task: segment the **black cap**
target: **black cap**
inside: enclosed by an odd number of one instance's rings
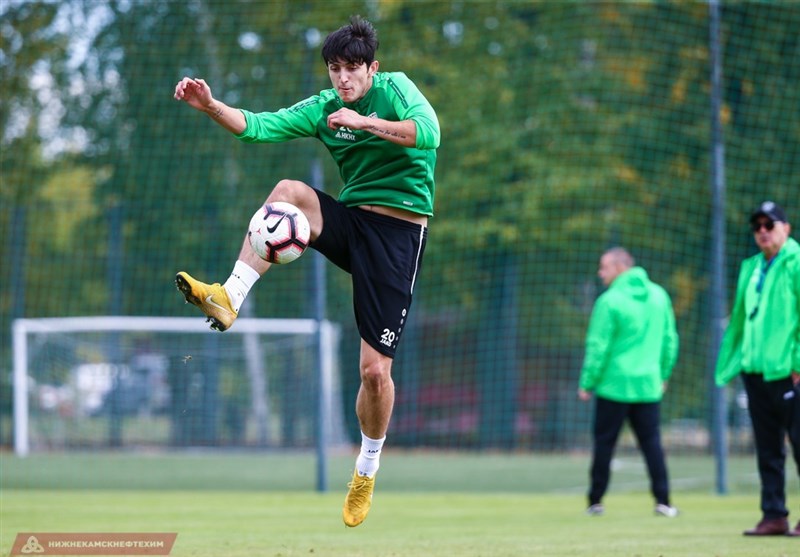
[[[785,211],[777,204],[771,201],[763,201],[751,215],[750,220],[751,223],[761,216],[766,217],[773,221],[784,222],[788,222]]]

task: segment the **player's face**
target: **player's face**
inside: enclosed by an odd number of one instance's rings
[[[613,254],[606,254],[601,257],[598,270],[598,276],[606,287],[610,285],[613,281],[621,272],[620,265],[615,260]]]
[[[778,253],[786,241],[790,233],[791,228],[788,223],[777,221],[773,221],[766,217],[760,217],[754,221],[752,225],[755,241],[759,248],[766,256],[771,257]]]
[[[378,68],[378,61],[374,61],[369,66],[365,63],[359,64],[341,61],[337,61],[328,63],[328,71],[332,85],[344,102],[351,103],[361,99],[367,92],[372,84],[372,78]]]

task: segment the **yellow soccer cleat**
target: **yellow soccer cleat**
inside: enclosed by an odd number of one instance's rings
[[[354,471],[352,482],[348,483],[349,491],[345,499],[343,510],[343,520],[346,526],[351,527],[357,526],[364,521],[370,509],[371,505],[375,481],[374,476],[370,477],[358,475],[357,471]]]
[[[220,331],[224,331],[228,329],[237,317],[237,313],[233,308],[226,290],[220,283],[208,284],[198,281],[185,272],[179,272],[176,276],[175,281],[177,287],[185,297],[187,303],[192,303],[201,309],[211,323],[211,328]]]

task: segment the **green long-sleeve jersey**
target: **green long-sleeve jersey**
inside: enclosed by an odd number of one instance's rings
[[[369,205],[381,205],[399,208],[432,217],[435,191],[434,173],[437,149],[440,141],[439,123],[433,108],[411,80],[402,72],[378,72],[373,77],[372,85],[363,98],[353,103],[344,103],[334,89],[328,89],[286,108],[273,112],[254,113],[242,109],[246,122],[246,129],[235,137],[245,142],[258,143],[275,143],[303,137],[314,137],[323,142],[338,166],[344,184],[338,199],[348,206]],[[342,127],[334,131],[327,127],[327,117],[344,106],[364,116],[393,121],[413,120],[416,126],[416,145],[412,148],[401,146],[363,130],[353,130]]]
[[[633,267],[618,276],[598,299],[593,309],[587,334],[585,355],[580,378],[580,388],[589,391],[595,391],[598,396],[619,402],[634,403],[658,402],[662,399],[664,381],[669,379],[678,354],[679,342],[671,300],[666,291],[659,285],[650,281],[645,270],[640,267]]]

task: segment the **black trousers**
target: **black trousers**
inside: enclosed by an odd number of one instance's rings
[[[599,503],[607,490],[610,479],[610,465],[619,434],[627,418],[646,462],[651,484],[651,491],[657,503],[669,505],[669,487],[668,474],[660,434],[660,403],[622,403],[596,397],[593,432],[594,440],[593,458],[590,473],[591,486],[588,495],[590,505]]]
[[[785,483],[786,437],[788,435],[798,473],[800,476],[800,387],[794,386],[790,378],[771,382],[764,381],[762,374],[750,373],[741,373],[748,399],[748,408],[752,424],[757,456],[757,462],[761,485],[761,510],[765,519],[787,517],[790,511],[786,508]]]

